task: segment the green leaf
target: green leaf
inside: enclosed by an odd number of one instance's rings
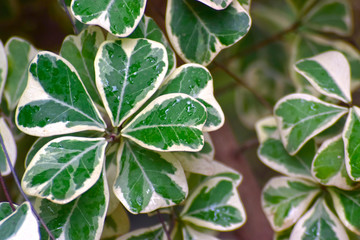
[[[184,200],[188,193],[188,189],[185,175],[183,169],[178,161],[165,159],[158,153],[145,149],[130,141],[124,140],[120,147],[118,155],[118,172],[113,189],[115,194],[125,207],[132,213],[144,213],[153,211],[157,209],[178,204]]]
[[[350,35],[353,29],[352,16],[351,6],[349,2],[345,0],[323,0],[314,6],[304,19],[304,25],[309,28],[317,31],[333,33],[344,36]]]
[[[298,15],[304,11],[306,9],[313,4],[315,0],[287,0],[287,1],[292,8]]]
[[[264,143],[264,142],[270,138],[273,139],[280,139],[279,131],[277,129],[277,124],[276,120],[274,116],[268,116],[257,121],[255,125],[256,134],[260,144]]]
[[[329,208],[325,202],[325,200],[321,198],[322,199],[317,200],[310,210],[303,216],[299,220],[295,225],[289,239],[296,240],[320,239],[335,240],[347,240],[349,239],[345,230],[341,223],[333,212]]]
[[[351,75],[351,88],[353,89],[360,84],[360,52],[354,46],[343,40],[329,39],[323,37],[312,33],[303,33],[295,38],[293,44],[291,54],[292,54],[291,61],[291,65],[295,64],[298,60],[312,57],[317,54],[327,51],[339,51],[344,54],[350,65]],[[296,84],[300,87],[304,84],[307,84],[307,81],[298,74],[296,74],[295,70],[291,67],[290,72],[292,77]]]
[[[20,38],[12,37],[7,42],[5,46],[5,50],[7,55],[8,69],[7,79],[5,84],[4,95],[6,99],[9,110],[14,110],[26,86],[28,79],[28,69],[30,61],[36,56],[37,50],[28,42]]]
[[[45,199],[37,199],[35,203],[41,217],[56,239],[65,239],[88,240],[90,239],[99,240],[103,229],[107,207],[108,206],[109,194],[105,176],[101,176],[97,182],[86,192],[72,202],[65,204],[57,204]]]
[[[241,39],[249,31],[251,23],[250,17],[247,11],[240,5],[238,1],[233,1],[225,10],[219,11],[210,8],[197,1],[185,0],[170,0],[167,5],[166,14],[166,29],[171,43],[178,54],[186,62],[195,62],[204,65],[209,64],[221,50],[232,45]]]
[[[31,210],[30,203],[26,202],[16,208],[16,211],[0,221],[0,235],[2,240],[10,240],[25,239],[38,240],[40,239],[38,222]]]
[[[114,184],[117,177],[118,177],[117,172],[117,155],[120,145],[120,143],[114,143],[116,144],[111,144],[106,150],[106,161],[105,165],[106,169],[106,174],[108,185],[112,187]],[[110,191],[110,196],[109,205],[107,211],[107,216],[110,215],[119,207],[120,203],[114,192],[115,191]]]
[[[13,211],[11,207],[10,203],[6,202],[0,202],[0,221],[7,217],[13,213]]]
[[[28,134],[38,136],[49,136],[76,132],[88,130],[104,131],[105,124],[89,95],[85,89],[74,67],[68,61],[61,57],[50,52],[40,52],[31,63],[29,69],[29,77],[28,84],[19,102],[16,112],[16,123],[19,129]]]
[[[360,137],[359,133],[360,129],[360,108],[353,106],[350,110],[348,116],[344,129],[343,134],[343,138],[345,149],[345,158],[346,168],[350,178],[355,181],[360,181],[360,152],[359,145]]]
[[[101,237],[101,239],[105,239],[122,235],[128,232],[129,232],[130,226],[129,218],[128,217],[125,209],[119,204],[118,206],[110,215],[108,214],[105,219],[104,228]]]
[[[334,98],[338,99],[343,102],[347,103],[351,102],[350,83],[350,67],[348,62],[346,58],[342,53],[335,51],[329,51],[310,58],[303,59],[297,62],[295,66],[295,70],[304,76],[312,85],[316,90],[325,95]]]
[[[184,93],[189,95],[193,97],[202,103],[206,107],[207,113],[207,119],[203,129],[203,131],[214,131],[220,128],[224,123],[224,114],[220,106],[216,100],[213,93],[213,79],[210,72],[204,67],[198,64],[184,64],[175,70],[162,84],[160,88],[157,93],[157,96],[172,93]]]
[[[168,69],[166,75],[169,75],[176,67],[176,56],[169,43],[167,40],[165,35],[160,28],[153,19],[144,15],[144,16],[134,31],[128,38],[144,38],[152,40],[161,43],[165,46],[167,52],[168,60]]]
[[[94,24],[100,26],[109,32],[119,37],[125,37],[131,34],[138,24],[144,14],[146,2],[146,0],[106,0],[99,2],[95,1],[79,0],[72,0],[71,7],[72,12],[75,18],[81,22],[88,24]]]
[[[329,186],[335,186],[341,189],[347,190],[351,190],[356,187],[359,183],[353,182],[349,177],[345,165],[344,144],[343,140],[340,135],[335,137],[327,140],[322,144],[317,153],[312,164],[312,173],[315,179],[317,179],[321,184]]]
[[[244,224],[246,220],[246,215],[236,188],[232,182],[228,178],[220,177],[215,177],[207,180],[198,186],[188,198],[180,215],[183,220],[194,224],[198,226],[220,231],[229,231],[238,228]]]
[[[101,100],[96,87],[95,79],[94,62],[97,51],[100,45],[104,40],[104,36],[100,28],[96,27],[89,27],[84,30],[78,35],[71,35],[66,37],[61,46],[60,55],[66,59],[74,66],[93,101],[99,105],[102,106]]]
[[[176,240],[221,240],[205,232],[201,232],[197,230],[196,230],[188,225],[182,224],[177,223],[173,229],[171,239]]]
[[[164,151],[189,151],[193,152],[200,151],[204,144],[204,138],[202,133],[202,129],[205,123],[207,115],[205,107],[195,99],[185,94],[167,94],[157,98],[153,101],[145,108],[130,122],[122,129],[121,133],[123,136],[132,140],[143,147],[153,150]]]
[[[0,97],[0,102],[1,102],[5,85],[6,80],[8,71],[8,65],[6,53],[4,46],[1,40],[0,41]]]
[[[76,198],[87,190],[96,183],[101,173],[102,167],[104,160],[104,154],[107,143],[104,138],[96,138],[70,137],[60,137],[49,142],[40,149],[35,155],[25,172],[22,181],[22,186],[25,192],[30,195],[48,199],[59,204],[65,204]]]
[[[138,229],[122,236],[116,239],[119,240],[167,240],[167,238],[162,226],[162,224],[158,224],[156,225],[151,227]]]
[[[316,148],[315,141],[311,140],[306,144],[304,146],[296,155],[292,156],[287,152],[282,143],[281,140],[277,139],[269,138],[261,144],[258,150],[258,156],[261,161],[266,165],[274,170],[279,172],[290,177],[301,178],[313,181],[313,178],[311,174],[311,167],[312,161],[315,155]]]
[[[46,144],[52,140],[58,137],[59,136],[51,136],[53,137],[38,138],[33,144],[27,153],[24,163],[25,168],[27,168],[31,161],[34,157],[37,152]]]
[[[301,216],[306,210],[315,197],[320,191],[319,187],[313,183],[295,178],[283,177],[274,177],[265,186],[262,193],[262,207],[274,231],[282,231],[290,227],[295,223],[296,223]]]
[[[347,112],[347,109],[339,106],[327,103],[307,94],[302,94],[291,94],[279,100],[274,108],[274,113],[277,120],[281,137],[286,150],[293,156],[307,141],[332,125],[343,115]]]
[[[199,0],[199,1],[208,6],[216,10],[222,10],[226,8],[231,4],[232,0]]]
[[[17,156],[17,148],[15,140],[11,131],[7,125],[3,117],[0,117],[0,134],[4,142],[5,147],[5,149],[3,149],[2,145],[0,145],[0,168],[1,174],[2,176],[6,176],[10,174],[11,170],[9,166],[6,158],[5,151],[6,148],[6,150],[9,156],[11,162],[14,167],[16,165],[15,164]]]
[[[288,240],[290,239],[290,235],[292,230],[292,228],[288,228],[290,229],[287,229],[281,232],[275,232],[274,235],[273,240]]]
[[[334,207],[338,216],[344,225],[349,229],[359,235],[360,233],[360,190],[345,191],[334,188],[330,188],[329,191],[332,197],[334,203]]]
[[[160,85],[166,73],[168,64],[166,50],[162,44],[151,40],[141,39],[125,39],[114,41],[106,41],[100,47],[97,55],[95,61],[96,83],[100,94],[113,125],[116,127],[121,125],[127,118],[138,110],[154,93]]]

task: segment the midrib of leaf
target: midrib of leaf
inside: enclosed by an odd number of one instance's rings
[[[215,37],[216,41],[217,42],[218,42],[216,37],[217,36],[213,34],[208,28],[198,15],[194,9],[185,1],[187,0],[182,0],[189,9],[194,15],[196,18],[211,36]]]
[[[95,81],[93,77],[90,73],[88,68],[85,62],[84,55],[83,57],[82,47],[81,50],[79,48],[80,52],[79,50],[81,58],[81,59],[87,74],[89,77],[91,85],[95,90],[95,93],[97,93],[96,89],[97,89],[95,85]],[[96,35],[95,37],[95,43],[96,41]]]
[[[137,164],[142,173],[143,176],[149,185],[150,187],[153,192],[156,192],[150,180],[147,175],[147,174],[144,170],[140,163],[137,159],[136,155],[135,154],[132,150],[131,145],[130,147],[128,143],[126,143],[127,147],[132,155],[136,164]]]
[[[347,196],[345,197],[353,201],[355,204],[356,205],[359,207],[360,207],[360,203],[357,201],[355,201],[357,200],[347,194],[343,192],[341,194],[345,196]]]
[[[289,198],[284,199],[286,200],[280,202],[280,203],[276,204],[272,204],[269,206],[279,207],[279,205],[281,205],[285,203],[287,203],[296,199],[297,198],[303,197],[309,195],[309,193],[302,192],[304,193],[300,193],[296,195],[293,195]],[[310,192],[314,192],[319,190],[313,190]],[[298,206],[294,206],[291,208],[296,207]]]
[[[189,212],[186,213],[186,215],[191,215],[207,211],[213,211],[217,208],[231,206],[229,205],[224,204],[216,205],[216,203],[214,204],[212,204],[204,208],[199,209]]]
[[[58,176],[58,174],[68,167],[70,165],[76,161],[77,161],[83,156],[90,151],[96,148],[103,143],[102,142],[102,141],[95,145],[88,148],[83,151],[81,151],[78,155],[74,156],[71,160],[61,167],[57,173],[56,173],[42,186],[47,187],[48,187],[51,182],[52,184],[53,179]]]
[[[124,83],[122,88],[118,107],[117,112],[116,120],[115,121],[115,125],[118,125],[119,123],[119,117],[122,104],[123,100],[124,92],[126,87],[128,83],[128,73],[131,59],[132,58],[127,56],[127,61],[126,66],[124,79]]]
[[[311,172],[310,174],[311,171],[311,167],[310,169],[309,166],[307,166],[303,160],[303,159],[298,156],[295,156],[295,157],[305,169],[309,171],[308,174],[309,172],[308,176],[311,176]]]

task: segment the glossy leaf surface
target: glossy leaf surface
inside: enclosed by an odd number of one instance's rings
[[[198,64],[184,64],[175,70],[165,81],[161,86],[156,95],[162,95],[172,93],[184,93],[189,95],[193,97],[202,103],[206,107],[207,113],[207,119],[203,129],[205,131],[213,131],[219,129],[224,123],[224,114],[220,106],[216,100],[214,96],[213,89],[213,79],[210,72],[204,67]]]
[[[96,87],[95,79],[94,62],[97,51],[100,45],[104,40],[104,36],[100,28],[96,27],[89,27],[84,30],[78,35],[71,35],[66,37],[63,42],[60,51],[60,55],[66,59],[74,66],[93,101],[101,106],[102,105],[101,100]]]
[[[320,189],[313,183],[294,178],[284,177],[273,177],[266,185],[263,190],[262,197],[262,207],[274,231],[281,231],[288,228],[298,221],[298,220],[308,207],[318,193]]]
[[[19,129],[28,134],[38,136],[49,136],[76,132],[88,130],[104,131],[105,124],[79,77],[74,67],[68,61],[61,57],[50,52],[40,52],[31,63],[29,69],[29,77],[28,84],[20,100],[16,113],[16,123]]]
[[[296,153],[307,141],[332,125],[343,115],[347,112],[347,108],[340,107],[320,100],[308,94],[291,94],[278,101],[274,109],[274,114],[277,120],[280,133],[284,145],[287,151],[292,155]]]
[[[144,213],[153,211],[159,208],[166,207],[178,204],[184,200],[187,195],[188,189],[185,175],[181,166],[177,160],[171,160],[165,159],[158,153],[145,149],[130,141],[124,141],[119,149],[118,158],[118,174],[113,187],[115,194],[127,209],[133,213]]]
[[[295,67],[297,71],[305,77],[313,86],[317,90],[324,95],[338,99],[346,103],[351,102],[350,85],[350,67],[348,61],[342,53],[335,51],[329,51],[324,53],[317,55],[311,58],[303,59],[296,63]]]
[[[166,74],[168,64],[166,50],[162,44],[151,40],[141,39],[123,39],[125,40],[107,41],[100,46],[95,62],[96,82],[100,94],[105,106],[105,108],[111,119],[113,126],[120,126],[128,117],[139,109],[151,96],[157,90]]]
[[[8,65],[7,58],[4,46],[1,40],[0,41],[0,96],[4,95],[3,94],[5,84],[7,76],[8,70]],[[1,96],[0,101],[1,103],[2,98]]]
[[[319,239],[348,240],[349,239],[344,228],[341,223],[333,212],[329,208],[326,203],[324,199],[319,199],[306,214],[299,219],[291,233],[290,239],[295,240],[315,239]]]
[[[312,164],[312,174],[321,184],[329,186],[335,186],[339,188],[347,190],[351,190],[358,185],[358,184],[350,179],[346,170],[345,164],[344,143],[341,135],[327,140],[322,144],[317,153]]]
[[[72,0],[71,7],[72,12],[75,18],[80,21],[86,24],[94,24],[98,25],[102,27],[109,32],[119,37],[125,37],[131,34],[132,31],[134,30],[144,14],[146,2],[146,0],[106,0],[98,2],[99,1],[76,0]]]
[[[59,204],[64,204],[73,200],[86,191],[97,182],[101,172],[104,160],[104,154],[107,143],[104,138],[95,138],[73,137],[60,137],[49,142],[40,149],[35,155],[25,172],[22,181],[22,186],[25,192],[30,195],[48,199]]]
[[[56,239],[66,240],[68,239],[87,240],[92,239],[96,240],[100,239],[104,224],[109,198],[109,193],[107,187],[106,179],[102,175],[95,185],[72,202],[65,204],[57,204],[45,199],[36,199],[36,207],[38,210],[40,215],[44,220],[47,226]],[[44,231],[43,237],[48,236]]]
[[[123,128],[121,133],[125,137],[130,139],[143,147],[153,150],[166,151],[190,151],[195,152],[201,150],[204,144],[204,138],[202,133],[202,129],[205,123],[207,116],[205,107],[197,100],[185,94],[167,94],[157,98],[153,101],[144,109],[130,122]]]
[[[188,0],[170,0],[167,5],[166,16],[166,27],[169,38],[174,48],[184,61],[189,62],[195,62],[204,65],[209,64],[218,53],[223,49],[232,45],[242,38],[249,30],[251,24],[251,20],[247,11],[242,7],[238,1],[234,1],[224,10],[218,11],[205,6],[201,2]]]
[[[152,40],[161,43],[165,46],[167,52],[168,60],[168,67],[167,74],[165,75],[169,75],[176,67],[176,58],[175,54],[166,38],[165,34],[164,34],[160,28],[156,23],[151,17],[144,16],[134,31],[128,38],[144,38]]]
[[[118,238],[115,240],[166,240],[167,238],[165,233],[161,224],[160,224],[147,228],[143,228],[133,231]]]
[[[220,177],[215,177],[207,180],[197,187],[187,200],[181,214],[182,219],[198,226],[220,231],[229,231],[237,228],[243,225],[246,220],[246,215],[236,188],[233,183],[228,178]]]

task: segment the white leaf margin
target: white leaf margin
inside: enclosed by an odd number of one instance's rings
[[[14,138],[11,131],[7,125],[4,118],[2,117],[0,117],[0,133],[3,139],[5,147],[4,151],[6,150],[9,156],[11,164],[14,166],[16,161],[17,155],[17,146]],[[2,159],[5,161],[6,166],[6,170],[1,172],[2,175],[5,176],[9,175],[11,172],[11,170],[6,159]]]

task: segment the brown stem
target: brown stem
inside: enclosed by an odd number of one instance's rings
[[[0,172],[0,183],[1,185],[6,198],[9,203],[11,208],[12,208],[13,211],[15,211],[15,207],[13,203],[9,193],[6,186],[5,182],[1,173],[1,170]]]
[[[273,108],[271,104],[264,98],[255,91],[257,90],[252,89],[249,85],[235,74],[226,67],[223,65],[215,61],[214,60],[214,65],[219,68],[221,69],[226,73],[234,80],[236,81],[237,85],[239,85],[245,88],[253,94],[259,101],[261,103],[268,109],[269,109],[271,112]]]
[[[69,19],[71,23],[75,34],[78,34],[79,32],[71,15],[70,12],[69,12],[64,0],[60,0],[61,3],[63,7],[65,12]]]
[[[11,162],[6,148],[4,142],[2,135],[0,133],[0,142],[5,154],[6,159],[12,174],[15,182],[21,194],[24,198],[30,205],[32,211],[35,216],[44,228],[49,235],[49,236],[52,240],[56,240],[55,239],[53,235],[46,225],[43,220],[38,214],[34,208],[32,204],[25,193],[23,191],[17,175],[13,166]]]
[[[166,226],[165,221],[162,216],[159,210],[156,210],[158,218],[162,225],[164,231],[166,235],[168,240],[171,240],[171,237],[169,232]]]

